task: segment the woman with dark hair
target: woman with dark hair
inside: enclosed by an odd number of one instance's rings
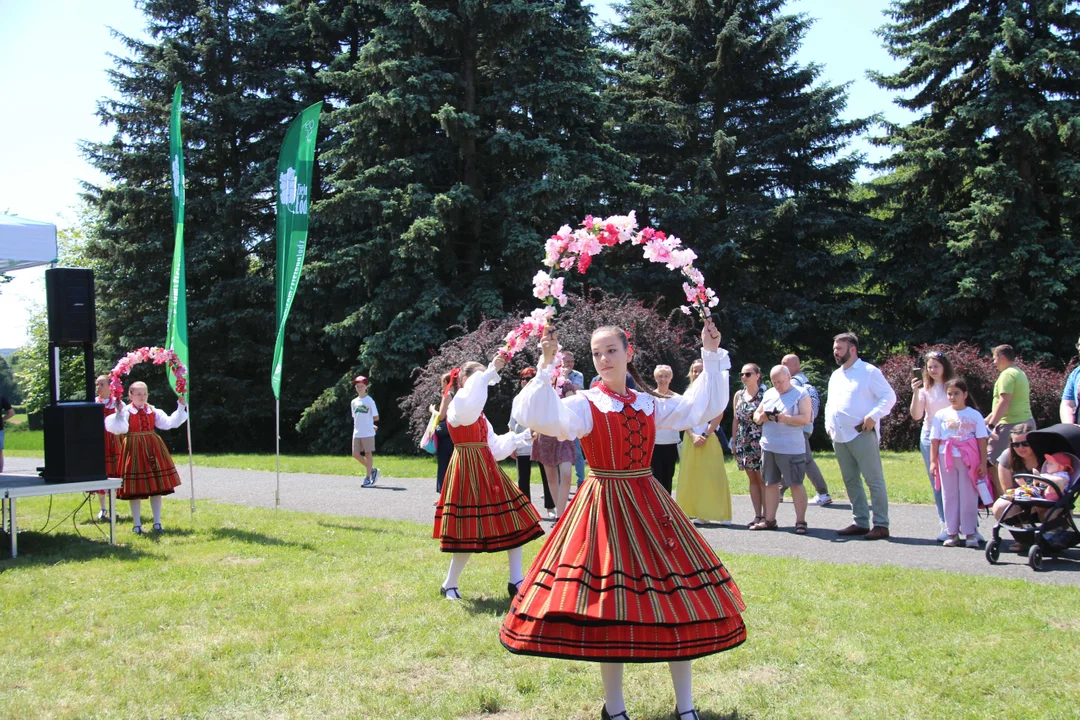
[[[935,413],[950,406],[945,385],[956,377],[951,363],[945,354],[937,351],[930,351],[924,357],[924,365],[921,379],[915,378],[911,380],[912,398],[909,409],[910,416],[916,421],[922,421],[922,428],[920,438],[920,448],[931,487],[933,491],[940,525],[937,541],[944,542],[949,536],[945,526],[946,522],[941,491],[930,470],[931,462],[931,446],[930,431]]]

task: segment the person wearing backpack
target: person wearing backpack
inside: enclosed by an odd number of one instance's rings
[[[810,396],[812,407],[812,414],[811,423],[803,428],[805,436],[805,451],[806,473],[818,494],[809,502],[821,506],[827,506],[833,502],[822,473],[813,456],[809,442],[820,407],[820,395],[818,391],[809,381],[806,375],[801,372],[801,359],[796,354],[789,354],[784,356],[781,364],[789,369],[792,384],[806,390]]]

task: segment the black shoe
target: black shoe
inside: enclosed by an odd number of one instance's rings
[[[515,598],[523,581],[523,580],[516,583],[508,582],[507,586],[507,590],[508,594],[511,599]]]
[[[601,720],[630,720],[630,719],[626,712],[620,712],[615,715],[611,715],[607,712],[605,704],[602,708]]]
[[[446,588],[444,587],[440,587],[440,594],[449,600],[460,600],[462,597],[457,587]]]
[[[676,707],[674,712],[679,720],[700,720],[700,716],[697,711],[693,709],[680,713]]]

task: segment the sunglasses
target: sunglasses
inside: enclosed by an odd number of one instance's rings
[[[1011,448],[1031,447],[1029,441],[1020,441],[1018,442],[1011,442],[1010,444]]]
[[[742,372],[741,375],[743,377],[750,377],[756,374],[752,372]]]

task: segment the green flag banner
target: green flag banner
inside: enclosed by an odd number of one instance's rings
[[[182,88],[179,82],[174,90],[170,127],[170,152],[173,198],[174,232],[174,251],[168,304],[166,348],[172,350],[184,366],[189,368],[186,391],[190,394],[190,380],[191,376],[188,359],[188,346],[186,308],[186,286],[185,257],[183,237],[186,193],[185,188],[183,150],[180,124]],[[172,372],[166,371],[171,388],[176,392],[176,380]]]
[[[299,282],[305,257],[309,218],[310,189],[318,124],[322,103],[319,102],[305,109],[290,125],[282,147],[277,168],[278,176],[276,240],[276,314],[277,332],[273,360],[271,382],[275,398],[279,399],[283,360],[283,346],[286,323]]]

